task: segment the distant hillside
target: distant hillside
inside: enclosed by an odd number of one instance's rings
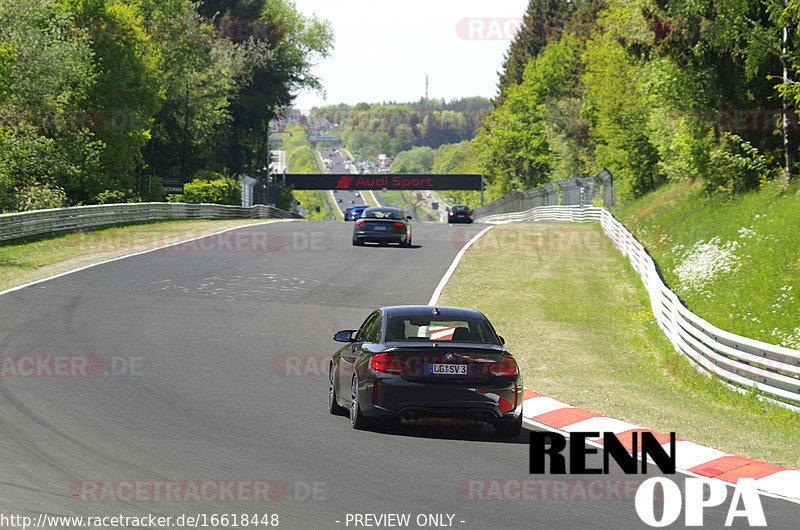
[[[342,104],[311,109],[307,122],[312,130],[335,131],[351,149],[357,152],[366,150],[393,154],[418,146],[438,147],[443,144],[453,143],[473,139],[492,105],[487,98],[474,97],[450,101],[423,99],[415,103],[388,103],[374,104],[360,103],[354,106]]]

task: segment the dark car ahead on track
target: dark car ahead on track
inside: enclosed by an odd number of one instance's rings
[[[357,429],[367,428],[377,420],[399,420],[403,423],[419,423],[430,417],[458,417],[481,424],[492,424],[497,434],[512,437],[520,435],[522,424],[523,383],[516,360],[503,346],[504,341],[495,331],[486,317],[478,311],[463,308],[424,306],[392,306],[373,310],[358,330],[343,330],[335,334],[334,340],[347,343],[333,354],[329,367],[329,410],[333,415],[348,411],[352,426]]]
[[[353,221],[357,219],[369,205],[363,204],[359,204],[361,205],[356,205],[348,208],[345,213],[345,221]]]
[[[457,222],[471,223],[473,222],[472,215],[472,210],[468,206],[464,205],[455,205],[450,208],[448,215],[448,223],[459,223]]]
[[[367,207],[356,220],[353,231],[352,241],[353,245],[359,246],[367,242],[376,242],[382,244],[397,243],[405,247],[411,247],[412,235],[410,222],[411,218],[404,215],[402,209],[391,207]]]

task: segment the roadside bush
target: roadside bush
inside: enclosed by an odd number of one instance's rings
[[[226,177],[216,180],[206,180],[196,179],[191,182],[184,185],[183,202],[190,203],[210,203],[234,205],[241,205],[241,187],[234,179]]]
[[[765,157],[757,148],[737,135],[725,131],[719,138],[717,145],[710,151],[710,170],[704,179],[704,187],[707,192],[723,192],[729,195],[734,195],[750,189],[757,189],[769,171]]]

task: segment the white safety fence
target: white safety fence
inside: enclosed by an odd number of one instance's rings
[[[111,225],[164,220],[195,219],[225,219],[300,218],[300,216],[274,207],[259,205],[248,207],[212,204],[158,203],[133,203],[127,204],[96,205],[32,211],[0,215],[0,241],[63,231],[70,231]]]
[[[602,228],[622,253],[628,256],[633,267],[639,274],[649,294],[654,317],[675,348],[684,354],[696,365],[729,381],[745,387],[753,387],[782,401],[800,403],[800,351],[766,343],[741,336],[719,329],[693,313],[682,304],[677,295],[667,287],[657,270],[656,264],[640,242],[605,208],[572,206],[541,206],[522,212],[499,214],[476,218],[475,222],[492,223],[545,221],[581,222],[600,221]]]

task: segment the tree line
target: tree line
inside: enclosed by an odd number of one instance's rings
[[[299,88],[320,89],[320,81],[311,72],[312,63],[328,54],[332,44],[332,30],[326,22],[300,14],[288,0],[23,0],[0,0],[0,23],[5,30],[0,38],[0,211],[7,212],[68,205],[164,199],[162,179],[213,179],[262,169],[268,165],[267,126],[280,109],[289,106]]]
[[[441,99],[422,99],[412,103],[387,102],[379,104],[360,103],[354,106],[343,104],[318,107],[311,110],[307,122],[312,126],[336,127],[334,133],[339,135],[351,151],[361,153],[364,158],[373,159],[379,152],[393,155],[416,146],[438,147],[443,144],[456,143],[473,138],[491,107],[490,100],[480,97],[458,99],[447,102]]]
[[[505,56],[492,109],[469,149],[488,179],[491,197],[606,167],[613,173],[621,198],[636,197],[669,180],[697,180],[711,193],[735,194],[761,186],[769,179],[783,179],[787,185],[796,173],[798,121],[795,109],[800,98],[798,41],[796,27],[800,14],[800,2],[792,0],[530,0],[520,29]]]

